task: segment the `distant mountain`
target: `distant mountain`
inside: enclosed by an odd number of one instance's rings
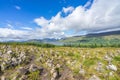
[[[96,36],[96,37],[99,36],[103,36],[116,35],[120,35],[120,30],[116,31],[112,31],[108,32],[96,33],[86,34],[88,35],[85,35],[90,37],[91,35],[91,37]]]
[[[78,43],[86,44],[91,43],[89,44],[97,43],[101,44],[102,42],[102,44],[106,43],[110,43],[113,42],[111,43],[115,42],[113,43],[117,42],[115,41],[120,42],[120,31],[110,31],[110,32],[96,33],[92,33],[85,35],[80,36],[76,36],[68,37],[60,39],[49,38],[39,39],[33,39],[26,41],[29,42],[44,43],[48,43],[58,45],[62,45],[66,43],[75,43],[76,45],[76,43],[80,44]]]
[[[68,43],[66,44],[72,44],[70,43],[75,44],[97,44],[101,45],[102,44],[107,44],[105,45],[110,44],[120,44],[120,31],[110,31],[110,32],[96,33],[92,33],[85,35],[81,36],[77,36],[69,37],[59,40],[59,41],[64,43],[64,44]]]
[[[59,42],[59,39],[49,38],[46,38],[42,39],[32,39],[25,42],[29,42],[40,43],[47,43],[57,45],[62,45],[62,42]]]
[[[42,39],[33,39],[26,41],[29,42],[53,42],[57,41],[57,39],[51,38],[46,38]]]

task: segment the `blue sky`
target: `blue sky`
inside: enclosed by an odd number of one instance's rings
[[[120,5],[120,1],[118,0],[112,0],[108,1],[102,0],[0,0],[0,40],[12,40],[16,39],[17,40],[33,39],[50,38],[57,38],[73,36],[78,35],[82,35],[87,33],[96,32],[101,32],[114,30],[118,30],[120,25],[120,10],[119,12]]]
[[[33,21],[35,17],[36,18],[42,16],[43,16],[48,19],[52,18],[51,17],[56,15],[58,11],[59,12],[64,7],[74,6],[75,7],[80,5],[84,5],[88,0],[0,0],[0,22],[1,26],[4,26],[2,27],[6,26],[6,23],[8,23],[12,25],[15,25],[15,23],[19,23],[22,25],[17,24],[19,25],[14,26],[14,28],[22,27],[23,25],[25,26],[29,26],[33,28],[37,26]]]

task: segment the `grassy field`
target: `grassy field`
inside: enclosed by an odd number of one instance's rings
[[[27,45],[5,45],[1,44],[0,47],[0,75],[1,79],[14,80],[120,80],[120,48],[80,48],[64,47],[44,48],[39,47],[35,46]]]

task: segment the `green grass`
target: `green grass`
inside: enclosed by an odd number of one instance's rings
[[[120,61],[120,56],[117,56],[113,58],[115,59],[113,60]]]

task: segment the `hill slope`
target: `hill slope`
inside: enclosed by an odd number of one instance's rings
[[[88,45],[92,45],[90,44],[94,45],[93,44],[97,45],[95,44],[100,45],[117,45],[117,47],[120,43],[120,31],[113,31],[111,32],[97,33],[88,34],[83,36],[76,36],[70,37],[63,39],[60,40],[60,42],[63,42],[65,44],[76,44],[79,45],[77,44]]]

